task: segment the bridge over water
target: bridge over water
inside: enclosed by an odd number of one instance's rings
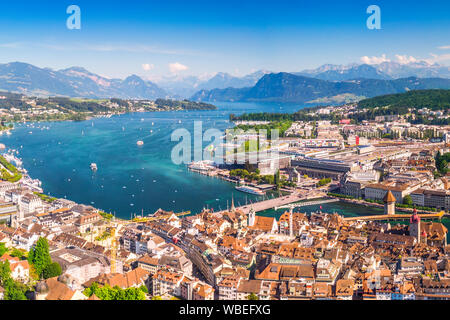
[[[274,208],[281,207],[281,206],[306,200],[314,200],[316,201],[311,201],[299,203],[299,207],[304,206],[319,204],[330,202],[334,202],[339,201],[335,199],[315,200],[317,199],[326,197],[326,193],[319,191],[314,190],[314,191],[295,192],[289,195],[279,197],[265,200],[253,203],[247,204],[243,206],[236,207],[237,210],[242,210],[246,215],[252,207],[255,212],[258,212]],[[220,212],[224,212],[227,210],[223,210]]]
[[[395,221],[408,220],[411,218],[411,214],[396,214],[388,215],[382,214],[384,215],[359,216],[353,217],[347,217],[343,219],[346,221],[358,221],[356,220],[363,221]],[[419,217],[423,220],[427,220],[440,219],[445,215],[445,211],[442,211],[438,213],[424,214],[418,214]]]

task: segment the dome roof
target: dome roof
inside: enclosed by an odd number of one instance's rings
[[[390,190],[388,190],[388,191],[383,199],[383,201],[388,203],[393,202],[397,201],[396,200],[396,199]]]

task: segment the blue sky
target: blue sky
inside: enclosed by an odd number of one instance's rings
[[[314,68],[326,63],[341,64],[365,61],[371,63],[385,59],[394,61],[423,60],[450,65],[450,1],[445,0],[409,1],[288,1],[218,0],[200,1],[149,0],[105,1],[58,0],[54,1],[24,1],[3,3],[0,13],[0,63],[20,61],[57,69],[73,66],[82,66],[93,72],[106,76],[123,78],[131,74],[137,74],[146,78],[155,79],[167,75],[202,75],[221,71],[241,75],[260,69],[275,71],[298,71],[308,68]],[[67,30],[66,25],[66,7],[76,3],[81,9],[81,30]],[[381,30],[369,30],[366,26],[367,15],[366,8],[373,3],[381,8]]]

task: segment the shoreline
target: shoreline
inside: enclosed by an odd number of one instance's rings
[[[50,119],[42,120],[32,119],[28,119],[17,121],[14,120],[6,121],[5,122],[13,124],[37,123],[48,122],[79,122],[86,121],[99,118],[110,118],[114,116],[118,116],[123,115],[137,113],[143,113],[166,112],[179,112],[186,111],[184,112],[212,111],[216,111],[217,109],[213,110],[209,109],[200,109],[196,110],[180,109],[172,109],[168,110],[146,110],[119,112],[115,113],[101,114],[92,115],[88,116],[84,119],[79,120],[69,119]],[[14,130],[15,127],[2,130],[0,132],[11,131],[9,130]]]

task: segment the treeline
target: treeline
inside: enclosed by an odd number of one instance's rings
[[[56,108],[62,111],[83,112],[91,112],[96,113],[103,112],[107,111],[107,107],[93,100],[79,101],[70,98],[60,97],[50,97],[48,98],[36,98],[36,105],[45,107],[50,108]],[[0,100],[0,108],[6,109],[11,110],[9,109],[15,108],[21,110],[26,110],[30,108],[30,105],[24,100],[22,100],[22,96],[18,95],[3,95],[1,92],[0,96],[5,96],[6,98]]]
[[[110,98],[111,103],[115,103],[121,107],[125,108],[129,108],[129,104],[127,100],[120,99],[116,98],[112,98],[111,100]]]
[[[83,292],[88,298],[95,294],[100,300],[145,300],[148,289],[143,285],[138,288],[131,287],[126,289],[123,289],[117,286],[111,287],[108,285],[103,286],[99,286],[97,282],[93,282],[91,286],[85,289]]]
[[[95,101],[77,101],[69,98],[59,97],[52,97],[44,99],[40,98],[36,100],[37,105],[48,106],[52,107],[57,105],[62,109],[69,110],[75,112],[89,112],[96,113],[109,111],[107,107]]]
[[[0,156],[0,163],[3,167],[0,170],[1,174],[1,178],[2,180],[14,183],[18,181],[22,178],[22,175],[16,167],[10,163],[2,156]]]
[[[234,114],[230,114],[229,117],[230,121],[268,121],[272,122],[289,121],[313,121],[326,120],[339,121],[341,118],[338,116],[333,114],[329,115],[315,113],[319,109],[324,107],[322,106],[316,106],[318,107],[305,108],[298,111],[290,114],[286,113],[269,113],[265,112],[261,113],[245,113],[238,116]]]
[[[245,113],[241,115],[230,114],[229,118],[231,122],[238,121],[268,121],[273,122],[286,121],[297,122],[295,121],[309,122],[325,120],[328,120],[336,124],[342,119],[342,116],[338,114],[333,112],[329,114],[320,114],[316,112],[319,109],[324,107],[316,107],[312,108],[306,108],[290,114],[286,113]]]
[[[362,100],[357,103],[360,108],[369,108],[384,107],[388,106],[391,109],[396,110],[397,114],[405,114],[404,110],[410,108],[420,109],[423,108],[428,108],[432,110],[438,110],[450,108],[450,90],[436,89],[430,90],[415,90],[404,93],[384,95]]]
[[[218,108],[214,105],[202,102],[195,102],[187,100],[180,100],[162,99],[158,99],[156,100],[155,101],[155,105],[160,108],[178,109],[191,110],[215,110]]]
[[[296,185],[294,182],[286,180],[285,178],[280,177],[279,169],[274,175],[261,175],[259,169],[256,169],[253,171],[245,169],[234,169],[229,172],[230,176],[240,178],[250,182],[255,182],[258,184],[275,184],[278,190],[281,187],[295,187]]]
[[[245,131],[250,130],[254,130],[259,133],[259,130],[266,130],[267,134],[266,135],[269,140],[272,136],[272,130],[278,130],[278,134],[280,138],[285,136],[285,132],[291,127],[292,123],[293,122],[289,120],[285,120],[283,121],[278,121],[270,122],[269,124],[247,125],[242,124],[235,127],[235,129],[240,129]]]

